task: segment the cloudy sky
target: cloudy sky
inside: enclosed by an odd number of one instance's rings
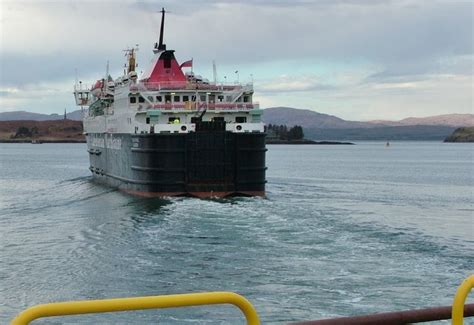
[[[194,72],[212,78],[212,60],[216,60],[218,80],[237,80],[236,69],[241,82],[254,80],[256,100],[264,107],[285,106],[310,109],[352,120],[392,119],[453,113],[473,113],[473,30],[474,2],[450,0],[363,0],[355,1],[343,0],[209,1],[184,0],[176,1],[10,1],[0,0],[0,111],[24,110],[43,113],[60,113],[75,110],[72,92],[76,68],[80,80],[88,84],[104,75],[107,59],[114,78],[123,73],[124,56],[123,49],[139,44],[138,70],[145,70],[152,56],[152,47],[158,36],[161,6],[170,11],[166,18],[165,41],[169,49],[174,49],[179,62],[194,58]]]

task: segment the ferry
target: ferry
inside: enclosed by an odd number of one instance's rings
[[[84,87],[81,82],[74,84],[74,94],[76,103],[84,112],[83,122],[90,162],[90,171],[96,181],[132,194],[149,197],[162,196],[224,197],[229,196],[265,196],[265,156],[266,152],[264,124],[261,119],[262,111],[253,100],[253,82],[248,84],[232,83],[220,83],[216,80],[215,65],[213,82],[188,70],[193,66],[193,59],[178,63],[173,50],[168,50],[163,42],[164,34],[165,10],[162,8],[159,41],[154,44],[153,59],[148,70],[139,76],[136,70],[136,48],[126,50],[127,60],[123,75],[115,79],[108,74],[108,64],[106,75],[94,83],[92,87]]]

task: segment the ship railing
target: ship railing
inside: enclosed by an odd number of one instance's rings
[[[254,109],[259,109],[259,103],[217,103],[195,102],[185,102],[181,103],[152,103],[145,107],[146,106],[139,107],[139,111],[151,109],[156,109],[164,111],[193,111],[206,109],[208,111],[246,111]]]
[[[233,91],[245,89],[250,90],[254,89],[252,84],[243,85],[241,84],[231,84],[197,83],[168,81],[158,82],[142,82],[135,84],[130,85],[130,90],[135,91],[161,91],[165,90],[174,91],[172,90],[183,91],[183,90],[192,91],[206,90],[213,91]]]
[[[463,321],[464,317],[474,317],[474,304],[465,304],[467,297],[474,286],[474,275],[471,275],[461,283],[456,292],[452,306],[448,306],[431,308],[383,313],[360,316],[346,317],[309,321],[293,323],[290,325],[355,325],[384,324],[407,324],[428,322],[451,319],[453,325],[463,325]]]
[[[204,293],[193,293],[172,295],[98,300],[62,302],[38,305],[29,308],[23,311],[14,318],[10,325],[26,325],[36,319],[47,317],[112,312],[164,308],[170,308],[196,306],[224,304],[231,304],[239,308],[244,313],[248,325],[255,325],[260,324],[259,317],[253,305],[245,298],[235,293],[229,292],[206,292]],[[458,288],[452,306],[403,311],[350,317],[337,318],[293,323],[293,325],[325,325],[378,324],[402,324],[426,322],[448,319],[452,318],[452,325],[463,325],[464,317],[474,317],[474,304],[465,304],[467,297],[474,286],[474,275],[470,275]]]
[[[246,318],[247,324],[254,325],[260,325],[258,314],[252,304],[245,298],[233,292],[206,292],[204,293],[194,293],[170,295],[127,298],[108,299],[102,300],[78,301],[62,302],[38,305],[28,308],[17,316],[11,323],[11,325],[26,325],[36,319],[46,317],[86,314],[137,310],[171,308],[223,304],[230,304],[239,308]]]

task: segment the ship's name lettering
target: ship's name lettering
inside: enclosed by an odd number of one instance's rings
[[[105,148],[119,150],[122,148],[121,142],[121,138],[115,138],[112,136],[110,136],[106,138],[102,138],[94,137],[91,142],[92,146],[101,148]]]

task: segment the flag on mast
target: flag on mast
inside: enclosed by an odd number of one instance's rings
[[[181,68],[188,67],[192,67],[193,65],[193,59],[186,61],[181,64],[180,67]]]

